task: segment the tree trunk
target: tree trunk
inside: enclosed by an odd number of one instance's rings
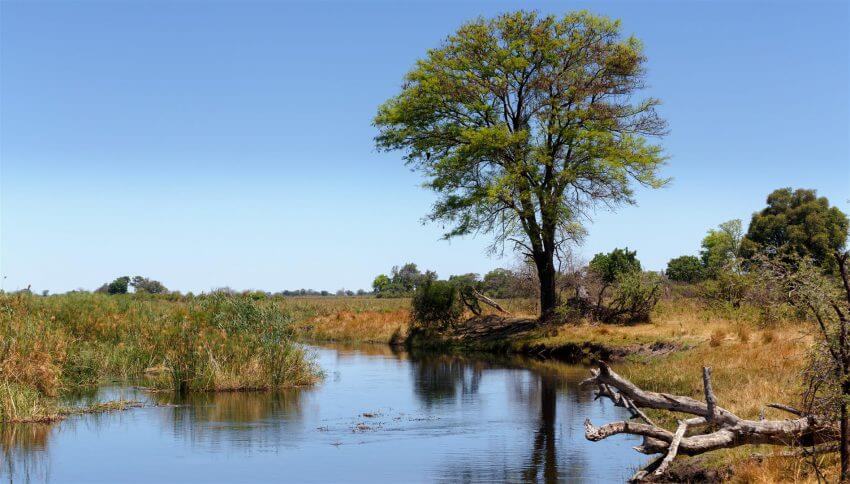
[[[554,265],[554,253],[546,252],[535,255],[534,259],[537,269],[540,286],[540,299],[541,319],[547,319],[551,316],[558,304],[556,288],[556,273]]]

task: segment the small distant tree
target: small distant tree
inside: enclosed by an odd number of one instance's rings
[[[743,235],[742,224],[740,219],[735,219],[720,224],[717,229],[710,229],[702,242],[701,259],[707,275],[711,277],[716,277],[718,273],[733,264],[735,259],[739,256]]]
[[[669,260],[665,273],[668,278],[673,281],[686,282],[697,282],[703,279],[705,271],[702,263],[698,257],[686,255]]]
[[[95,292],[100,293],[113,295],[118,294],[125,294],[128,292],[128,288],[130,280],[130,276],[123,276],[115,279],[112,282],[106,283],[99,287]]]
[[[385,274],[379,274],[374,280],[372,284],[373,292],[378,296],[386,295],[389,292],[391,284],[391,279]]]
[[[618,275],[641,271],[641,265],[636,256],[636,251],[629,251],[627,247],[624,249],[615,248],[611,253],[599,253],[595,255],[589,264],[589,269],[605,283],[608,284],[614,283]]]
[[[136,293],[159,294],[163,294],[168,292],[167,288],[160,282],[155,280],[140,276],[134,276],[130,283]]]
[[[485,274],[482,284],[484,293],[492,297],[499,298],[505,298],[514,297],[510,288],[514,285],[515,276],[511,270],[501,268],[497,268]]]
[[[466,273],[468,274],[455,275],[449,276],[449,282],[457,285],[470,287],[481,290],[482,283],[478,274],[474,273]]]
[[[428,219],[449,224],[446,239],[480,232],[495,234],[493,251],[509,243],[532,259],[537,271],[541,312],[547,317],[558,305],[556,260],[568,245],[584,236],[583,216],[599,203],[609,207],[634,202],[633,183],[658,189],[665,181],[657,175],[664,158],[661,147],[650,140],[665,133],[665,123],[654,111],[660,101],[632,97],[645,86],[645,55],[637,38],[622,36],[620,22],[586,12],[570,13],[562,17],[520,11],[468,22],[418,62],[407,75],[400,94],[381,105],[374,123],[380,130],[375,142],[380,149],[404,151],[406,162],[427,176],[426,186],[440,194]]]
[[[833,253],[844,249],[847,241],[850,224],[847,215],[836,207],[830,207],[829,200],[825,197],[817,197],[816,190],[783,188],[774,191],[767,197],[767,207],[753,215],[748,231],[742,245],[742,256],[751,258],[769,248],[776,250],[781,255],[794,254],[801,257],[809,257],[818,265],[835,274],[838,268]]]
[[[399,292],[410,293],[415,290],[417,286],[427,279],[436,279],[428,272],[422,274],[415,263],[407,263],[400,267],[392,267],[392,279],[393,289]]]

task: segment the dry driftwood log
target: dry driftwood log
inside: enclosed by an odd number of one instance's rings
[[[477,291],[477,290],[473,289],[472,294],[480,301],[492,307],[505,314],[511,314],[497,303],[493,300]]]
[[[835,423],[785,405],[771,404],[767,406],[791,413],[797,418],[782,420],[751,420],[743,419],[719,406],[711,385],[711,368],[703,368],[703,378],[705,402],[688,397],[648,391],[641,389],[615,372],[605,362],[597,362],[591,376],[581,384],[597,386],[597,398],[607,397],[616,405],[628,409],[632,414],[633,419],[641,419],[643,423],[630,420],[609,423],[596,428],[589,419],[585,421],[585,437],[594,442],[619,434],[639,435],[644,438],[642,445],[635,447],[638,452],[649,454],[663,454],[633,476],[632,481],[640,482],[662,476],[678,454],[695,455],[719,449],[751,444],[765,444],[800,447],[814,451],[819,444],[836,442],[840,434]],[[655,424],[641,410],[646,408],[664,410],[692,415],[693,417],[680,421],[676,431],[672,432]],[[688,431],[699,430],[688,435]]]

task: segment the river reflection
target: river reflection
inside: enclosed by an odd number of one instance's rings
[[[642,461],[630,447],[636,442],[625,437],[592,444],[583,438],[583,421],[587,416],[599,422],[625,417],[619,410],[602,401],[593,401],[591,393],[577,387],[587,370],[580,367],[518,359],[477,358],[398,352],[384,346],[331,346],[312,349],[326,377],[317,387],[276,393],[238,393],[198,394],[183,398],[119,388],[105,388],[85,399],[137,398],[145,400],[153,406],[117,413],[74,417],[56,425],[7,425],[0,427],[3,464],[0,473],[4,479],[25,482],[247,482],[496,482],[623,482]]]

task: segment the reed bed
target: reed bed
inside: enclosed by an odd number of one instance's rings
[[[45,297],[19,294],[0,294],[0,421],[27,421],[50,420],[62,414],[56,400],[62,393],[110,381],[131,382],[162,390],[181,391],[220,391],[263,390],[312,384],[318,376],[317,370],[302,348],[294,342],[293,316],[275,301],[255,300],[248,297],[220,294],[176,300],[128,295],[73,294]]]

